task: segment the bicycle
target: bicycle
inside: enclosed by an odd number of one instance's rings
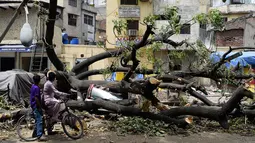
[[[60,113],[61,120],[60,118],[59,121],[54,121],[57,122],[61,122],[61,125],[65,134],[70,138],[75,140],[81,138],[84,132],[83,127],[83,125],[79,117],[78,117],[69,111],[69,109],[66,105],[66,102],[69,100],[61,100],[63,101],[59,104],[63,104],[65,105],[65,109]],[[24,140],[27,141],[34,141],[40,138],[35,136],[36,132],[36,128],[35,119],[33,112],[29,112],[21,117],[18,121],[16,129],[19,137]],[[43,114],[43,131],[44,133],[46,128],[47,129],[50,124],[49,122],[53,122],[49,119],[51,119],[51,116]],[[75,132],[74,136],[71,132],[68,132],[67,130],[66,124],[67,125],[72,128],[72,129],[77,131],[77,130],[81,131],[77,134]],[[25,131],[21,131],[22,127],[26,127],[27,128]],[[28,131],[32,131],[32,133],[27,133]],[[25,137],[25,135],[28,135],[28,137]],[[77,128],[80,127],[80,129]]]

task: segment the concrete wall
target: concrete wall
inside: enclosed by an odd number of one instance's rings
[[[84,54],[84,58],[87,58],[101,53],[105,52],[105,50],[99,47],[90,45],[63,45],[62,50],[62,54],[58,57],[65,63],[66,63],[68,69],[70,70],[75,64],[75,59],[77,58],[81,58],[80,55],[83,54]],[[102,60],[97,62],[93,64],[89,67],[89,70],[107,68],[105,67],[109,67],[111,65],[108,63],[108,59],[104,60]],[[95,75],[97,76],[92,76],[88,78],[91,80],[104,80],[104,79],[103,75]]]
[[[97,12],[95,8],[87,5],[85,4],[83,4],[82,15],[82,27],[81,25],[82,33],[82,39],[81,39],[83,43],[86,39],[86,41],[95,41],[95,37],[96,31],[95,29],[96,25],[96,18]],[[92,26],[84,23],[84,14],[88,15],[93,17],[93,24]]]
[[[181,23],[185,23],[189,21],[197,14],[202,13],[206,13],[209,7],[210,1],[208,0],[191,0],[188,2],[185,0],[155,0],[154,3],[154,14],[157,15],[162,15],[164,11],[165,8],[168,7],[177,6],[179,9],[179,13],[181,17]],[[201,31],[199,27],[199,24],[195,24],[191,25],[191,33],[189,34],[183,34],[173,35],[170,39],[174,40],[175,41],[182,41],[186,39],[187,39],[191,42],[195,42],[198,38],[199,40],[200,35],[204,36],[204,31]],[[157,28],[160,30],[162,26],[166,25],[169,23],[165,20],[158,20],[156,23]],[[189,22],[190,24],[194,22]]]
[[[231,4],[230,0],[226,0],[225,4],[224,2],[223,4],[222,0],[213,0],[211,5],[213,9],[217,9],[221,11],[223,14],[227,14],[242,13],[249,13],[250,11],[254,11],[255,9],[255,0],[244,0],[245,3],[243,4]]]
[[[94,0],[95,6],[96,7],[105,7],[106,5],[106,0]]]
[[[63,15],[64,19],[63,25],[66,30],[66,32],[68,35],[69,36],[78,38],[81,44],[84,44],[84,40],[87,40],[88,38],[94,40],[95,38],[95,25],[96,13],[96,9],[93,7],[87,5],[87,4],[81,2],[84,0],[77,0],[77,7],[70,6],[68,3],[68,0],[64,0],[64,2],[63,3],[65,8],[64,11]],[[72,14],[77,15],[77,22],[76,26],[74,26],[68,25],[68,13]],[[93,16],[94,21],[93,26],[92,26],[85,24],[84,23],[84,14],[90,15]]]
[[[246,20],[246,23],[244,37],[244,46],[251,47],[255,47],[255,27],[254,29],[255,25],[255,18],[250,18]]]
[[[116,38],[114,35],[113,31],[113,27],[114,25],[112,21],[116,19],[119,19],[118,12],[120,4],[120,0],[107,0],[106,5],[106,13],[107,17],[106,24],[106,30],[107,40],[111,43],[115,44],[116,42]],[[151,1],[145,2],[138,1],[138,5],[140,8],[140,18],[132,18],[135,20],[140,20],[141,23],[145,17],[148,16],[153,13],[153,4]],[[139,24],[139,36],[143,35],[146,29],[146,26]],[[111,44],[107,43],[106,42],[106,47],[109,49],[115,48],[115,46]],[[131,6],[126,6],[129,7],[135,7],[137,6],[129,5]],[[129,18],[124,18],[127,19]]]
[[[77,37],[78,37],[80,41],[81,39],[82,34],[81,29],[81,23],[83,20],[82,21],[81,10],[81,4],[82,0],[77,0],[77,7],[70,6],[68,3],[68,0],[62,0],[64,1],[63,4],[65,8],[63,14],[63,26],[66,30],[66,33],[68,33],[68,36]],[[68,13],[77,15],[77,19],[76,23],[77,22],[76,26],[74,26],[68,25]]]

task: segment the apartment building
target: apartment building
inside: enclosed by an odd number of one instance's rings
[[[95,40],[96,22],[96,18],[97,12],[93,5],[91,5],[85,0],[63,0],[63,4],[65,8],[63,14],[63,22],[64,32],[68,34],[69,41],[70,41],[74,38],[78,38],[80,44],[90,44],[94,42]]]

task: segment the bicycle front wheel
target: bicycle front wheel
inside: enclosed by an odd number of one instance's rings
[[[17,133],[20,138],[25,141],[34,141],[38,139],[40,137],[37,137],[36,132],[36,125],[35,118],[31,115],[23,115],[19,120],[17,124],[16,131],[17,129]]]
[[[71,113],[69,113],[63,117],[62,121],[61,125],[62,123],[63,130],[66,135],[72,139],[78,139],[82,137],[84,132],[83,127],[83,125],[80,119],[80,118],[75,115]]]

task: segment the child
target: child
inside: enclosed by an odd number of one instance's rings
[[[35,75],[34,77],[33,75],[33,79],[34,83],[31,88],[30,95],[30,105],[32,109],[35,116],[36,124],[36,135],[38,138],[39,136],[41,141],[46,140],[45,136],[43,136],[43,127],[42,118],[43,114],[41,106],[41,100],[40,89],[38,85],[39,85],[40,81],[40,79],[41,79],[39,75]]]

